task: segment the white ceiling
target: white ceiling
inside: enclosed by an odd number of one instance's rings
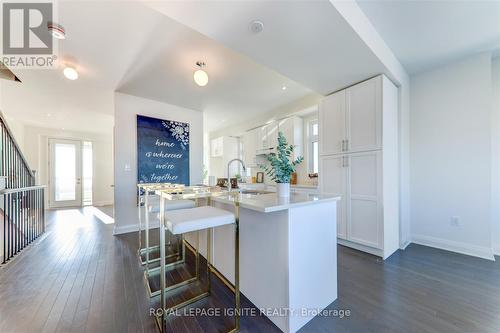
[[[321,94],[327,94],[344,87],[381,73],[387,73],[386,68],[359,37],[328,0],[317,0],[313,1],[144,1],[152,8],[194,29],[236,51],[247,56],[255,61],[275,70]],[[264,30],[258,34],[251,33],[249,26],[254,19],[264,22]]]
[[[60,67],[56,70],[13,70],[22,81],[22,84],[6,81],[2,82],[2,106],[4,112],[26,124],[44,127],[91,132],[102,132],[111,133],[114,121],[113,92],[141,49],[145,39],[164,18],[140,4],[128,3],[125,7],[122,3],[76,2],[58,2],[58,21],[67,29],[67,39],[59,43]],[[67,61],[78,68],[81,77],[75,81],[69,81],[62,75],[62,64]],[[136,21],[137,25],[129,24]]]
[[[209,130],[214,130],[232,123],[239,122],[309,94],[311,90],[264,66],[183,25],[138,2],[66,1],[58,3],[59,22],[67,29],[67,39],[59,43],[61,61],[75,64],[81,76],[77,81],[68,81],[62,74],[62,67],[57,70],[46,70],[14,71],[24,83],[18,84],[6,82],[2,86],[3,107],[6,113],[28,124],[46,127],[95,132],[111,132],[113,124],[113,91],[117,90],[205,112]],[[197,60],[205,61],[210,78],[209,85],[202,89],[194,84],[192,77]],[[287,86],[287,90],[282,90],[283,85]]]
[[[311,90],[270,69],[265,67],[209,38],[165,16],[163,20],[149,37],[149,42],[143,46],[144,51],[135,60],[117,90],[122,92],[165,102],[205,112],[206,126],[212,131],[231,124],[244,122],[260,114],[312,93]],[[209,84],[204,87],[197,86],[193,81],[193,73],[197,68],[196,61],[202,61],[206,63],[205,71],[209,74]]]
[[[415,1],[357,0],[358,4],[390,48],[405,67],[409,73],[417,73],[465,56],[484,51],[500,51],[500,1],[495,0],[489,1]]]

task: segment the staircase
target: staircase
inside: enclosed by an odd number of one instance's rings
[[[45,186],[35,185],[35,175],[30,168],[5,120],[4,116],[0,111],[0,262],[6,263],[40,236],[45,230]]]

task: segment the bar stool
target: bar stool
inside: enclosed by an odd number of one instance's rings
[[[161,298],[160,302],[162,308],[161,315],[156,317],[160,331],[164,333],[166,312],[174,311],[193,303],[211,294],[211,266],[210,262],[211,258],[211,233],[213,228],[227,225],[234,224],[235,228],[235,285],[234,289],[235,295],[235,327],[228,332],[238,332],[240,327],[240,302],[239,279],[239,206],[240,205],[236,204],[236,214],[211,206],[205,206],[175,211],[168,212],[168,216],[163,215],[159,218],[166,223],[160,223],[161,230],[166,228],[174,235],[183,235],[190,232],[196,232],[195,277],[176,284],[172,286],[166,287],[164,266],[161,263],[160,287]],[[166,309],[166,292],[199,278],[199,232],[207,229],[207,290],[185,301],[170,307]],[[161,254],[161,262],[165,260],[164,249],[160,248]],[[164,243],[165,232],[160,231],[160,237],[164,237],[159,243]],[[164,211],[160,209],[160,215]],[[159,202],[163,203],[164,199]]]
[[[184,187],[183,185],[166,183],[160,183],[158,184],[138,184],[139,192],[138,208],[139,222],[139,231],[138,229],[139,245],[138,256],[142,265],[146,265],[146,271],[149,271],[149,263],[153,263],[159,261],[159,258],[153,259],[149,259],[149,254],[153,251],[158,250],[160,246],[149,246],[149,226],[151,220],[159,222],[159,197],[156,195],[151,196],[149,191],[159,189],[169,189],[173,191]],[[172,210],[189,208],[193,208],[196,204],[191,200],[178,200],[174,203],[173,201],[166,206],[166,210]],[[143,214],[144,216],[145,247],[142,249],[142,236]],[[169,256],[170,257],[180,255],[176,253]],[[145,260],[143,260],[143,255],[145,256]]]

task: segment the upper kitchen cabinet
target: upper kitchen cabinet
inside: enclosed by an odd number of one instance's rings
[[[347,136],[346,123],[346,91],[343,90],[326,97],[321,101],[319,108],[319,137],[320,155],[329,155],[345,152],[345,140]]]
[[[324,98],[320,105],[319,115],[320,131],[320,155],[327,155],[341,153],[358,152],[382,149],[382,143],[383,89],[383,76],[378,76],[328,96]]]
[[[222,157],[223,155],[223,137],[217,137],[219,138],[212,139],[211,142],[211,157]]]
[[[260,127],[252,130],[245,132],[242,137],[243,147],[243,158],[246,166],[253,167],[257,166],[256,154],[257,144],[260,132]]]
[[[263,126],[245,132],[242,137],[244,154],[243,155],[246,165],[251,166],[257,166],[256,155],[266,155],[276,151],[276,148],[278,144],[278,133],[282,131],[289,144],[295,146],[294,154],[294,158],[302,156],[303,136],[303,118],[296,116],[292,116],[287,118],[271,122]]]
[[[297,116],[293,116],[278,121],[278,132],[282,132],[287,141],[289,145],[293,145],[295,147],[293,157],[294,159],[302,156],[303,136],[303,119]],[[277,141],[276,144],[277,147]]]
[[[266,154],[270,152],[277,146],[278,126],[278,121],[273,121],[261,127],[256,130],[256,148],[257,154]]]
[[[346,150],[350,152],[358,152],[374,150],[382,148],[382,76],[379,76],[351,87],[346,90],[347,123]]]

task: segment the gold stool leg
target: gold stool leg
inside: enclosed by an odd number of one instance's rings
[[[239,260],[239,219],[240,211],[239,202],[236,202],[235,205],[235,306],[236,310],[235,319],[235,332],[238,332],[240,328],[240,291]]]
[[[161,312],[160,328],[160,332],[165,332],[165,321],[166,297],[165,289],[166,285],[165,276],[165,228],[164,221],[165,223],[164,208],[164,198],[160,197],[160,293],[161,297],[160,302],[162,311]]]
[[[196,242],[195,263],[195,276],[198,280],[199,276],[199,239],[199,231],[197,231],[196,234]]]
[[[211,240],[212,228],[208,228],[210,229],[207,229],[207,259],[206,257],[207,263],[207,291],[210,295],[211,293],[211,267],[210,269],[211,261]]]

